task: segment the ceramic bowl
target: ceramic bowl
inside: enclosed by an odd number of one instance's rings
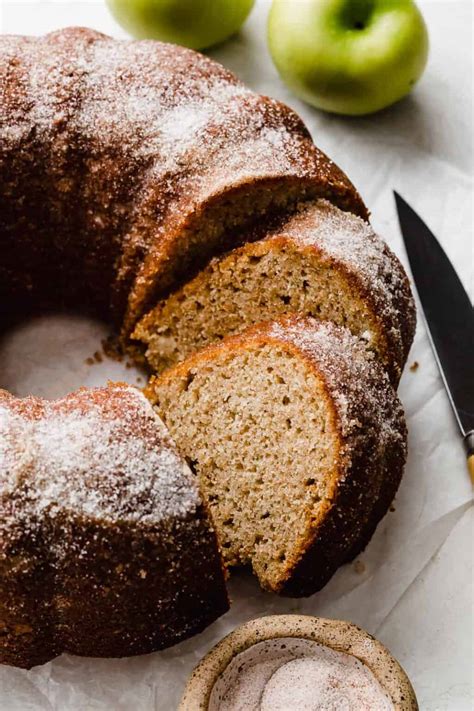
[[[261,657],[252,657],[252,649],[256,644],[255,652],[261,652],[264,647],[273,659],[281,653],[282,659],[278,666],[305,654],[305,645],[309,649],[308,641],[353,657],[367,667],[379,683],[387,698],[388,706],[392,703],[394,711],[418,711],[418,706],[414,690],[406,674],[398,662],[380,642],[363,630],[349,622],[299,615],[280,615],[265,617],[253,620],[237,628],[213,648],[200,662],[189,679],[178,711],[215,711],[219,709],[219,700],[224,695],[229,683],[237,678],[238,674],[248,673],[254,661],[262,661]],[[260,645],[265,641],[270,641],[268,645]],[[233,663],[237,655],[241,656]]]

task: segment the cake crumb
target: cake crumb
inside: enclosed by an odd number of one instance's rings
[[[395,506],[391,505],[389,509],[390,512],[395,512],[396,510]]]
[[[416,372],[418,370],[419,366],[419,365],[418,361],[414,361],[411,366],[410,364],[409,370],[412,372]]]
[[[89,357],[85,359],[85,364],[89,366],[94,365],[95,362],[93,357]]]
[[[354,562],[354,569],[357,574],[362,574],[366,571],[366,567],[363,561],[359,560],[358,560]]]
[[[103,352],[106,357],[112,360],[119,362],[123,362],[123,353],[117,336],[108,336],[107,338],[103,339],[101,343]]]
[[[103,357],[101,352],[100,351],[96,351],[93,356],[95,362],[99,363],[103,362]]]

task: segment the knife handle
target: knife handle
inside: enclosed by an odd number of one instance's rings
[[[470,454],[472,455],[469,455],[467,460],[468,464],[468,468],[473,486],[474,484],[474,454]]]
[[[472,430],[466,434],[464,438],[464,442],[467,454],[467,460],[468,468],[473,486],[474,484],[474,430]]]

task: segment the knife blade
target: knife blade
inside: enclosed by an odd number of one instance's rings
[[[431,346],[464,441],[471,478],[474,484],[474,308],[456,272],[437,239],[424,222],[400,195],[394,191],[399,222],[416,288],[421,304]]]

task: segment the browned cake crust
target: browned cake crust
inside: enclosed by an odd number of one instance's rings
[[[47,661],[64,651],[79,655],[117,657],[150,652],[171,645],[203,629],[229,608],[217,543],[197,491],[192,473],[178,454],[166,430],[142,394],[132,387],[116,385],[94,390],[82,389],[63,399],[49,402],[34,398],[18,399],[0,390],[0,512],[0,662],[27,668]]]
[[[331,430],[336,433],[335,451],[326,475],[325,495],[316,497],[318,503],[313,515],[314,522],[305,538],[299,541],[295,554],[286,558],[290,561],[277,581],[266,585],[280,594],[296,597],[310,595],[324,586],[338,567],[366,546],[380,520],[385,514],[399,486],[406,458],[406,427],[402,406],[385,373],[375,358],[369,356],[359,341],[346,330],[329,323],[292,316],[277,322],[270,322],[249,328],[240,335],[228,337],[218,345],[210,346],[150,381],[147,393],[158,409],[182,452],[193,461],[198,474],[204,472],[212,458],[212,452],[201,453],[187,437],[185,429],[193,419],[194,407],[198,418],[200,393],[195,386],[199,374],[209,372],[209,367],[220,368],[241,353],[249,353],[248,368],[252,365],[251,355],[269,345],[276,345],[303,361],[309,373],[315,374],[326,392],[325,405],[330,413]],[[212,392],[213,400],[212,412],[220,412],[229,395],[221,383],[221,392]],[[235,416],[237,421],[246,414],[238,410]],[[177,413],[186,411],[188,407],[191,414],[180,417]],[[183,394],[183,382],[189,390],[189,397]],[[214,517],[219,538],[224,537]],[[274,412],[280,404],[275,401]],[[301,516],[308,512],[301,508]]]
[[[301,120],[285,105],[249,91],[234,75],[204,55],[176,46],[148,41],[118,41],[86,28],[69,28],[41,37],[1,36],[0,43],[0,183],[2,208],[0,218],[0,301],[15,296],[15,309],[81,304],[121,322],[124,315],[127,329],[154,299],[201,266],[213,255],[239,240],[239,228],[283,209],[305,196],[322,195],[366,218],[367,210],[349,180],[313,143]]]
[[[337,419],[340,436],[338,481],[327,514],[321,522],[307,551],[291,574],[282,590],[283,594],[298,596],[307,595],[322,588],[340,565],[350,560],[367,546],[381,519],[385,516],[400,484],[407,456],[407,431],[403,408],[386,375],[375,360],[368,359],[365,351],[347,332],[335,334],[329,323],[320,327],[325,336],[320,339],[312,337],[311,328],[295,320],[281,330],[269,326],[270,338],[276,335],[301,353],[324,380],[334,407],[334,415]],[[265,326],[261,337],[265,338]]]

